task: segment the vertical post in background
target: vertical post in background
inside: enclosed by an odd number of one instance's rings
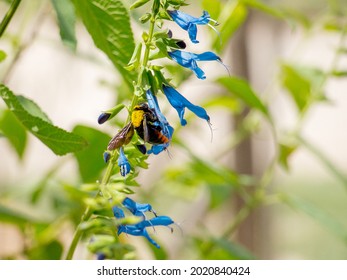
[[[236,239],[241,245],[245,247],[254,254],[256,258],[263,259],[269,257],[269,249],[266,245],[266,238],[268,231],[268,220],[263,209],[256,208],[242,223],[238,228],[236,235]],[[253,26],[257,18],[252,10],[249,15],[247,20],[235,34],[231,41],[230,47],[232,75],[245,79],[251,83],[252,79],[251,72],[252,62],[250,56],[251,47],[249,39],[253,30]],[[254,166],[259,162],[255,157],[255,154],[259,155],[259,151],[255,152],[258,147],[253,145],[252,136],[244,139],[233,151],[234,157],[234,168],[237,173],[256,176],[258,167]],[[244,119],[249,112],[250,108],[245,108],[242,113],[236,116],[233,121],[236,130],[241,126]],[[244,200],[237,195],[232,201],[236,213],[245,206]],[[266,146],[262,153],[266,153]],[[252,186],[249,190],[252,191]]]

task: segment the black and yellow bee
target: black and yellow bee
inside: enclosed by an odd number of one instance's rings
[[[113,150],[119,148],[124,145],[128,144],[131,140],[134,134],[134,130],[136,130],[137,134],[143,139],[145,143],[156,144],[164,144],[170,141],[168,137],[163,134],[161,126],[155,123],[158,122],[158,118],[155,112],[149,107],[147,103],[141,103],[143,104],[136,105],[133,110],[131,116],[131,121],[114,136],[111,140],[108,145],[108,150]]]

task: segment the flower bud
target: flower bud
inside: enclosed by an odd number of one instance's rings
[[[186,47],[186,43],[183,41],[180,41],[176,42],[176,45],[181,49],[185,49]]]
[[[105,164],[106,162],[107,164],[110,159],[111,158],[111,154],[108,152],[104,152],[103,157]]]
[[[110,118],[111,114],[106,112],[103,112],[103,113],[99,115],[98,119],[98,123],[101,124],[105,123],[109,118]]]

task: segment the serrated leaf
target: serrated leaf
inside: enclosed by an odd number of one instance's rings
[[[106,54],[123,77],[129,86],[132,87],[132,83],[136,78],[135,73],[127,71],[124,67],[127,65],[131,58],[135,45],[128,12],[120,0],[111,0],[107,1],[101,0],[73,0],[76,11],[78,11],[82,19],[96,46]]]
[[[79,125],[73,129],[73,132],[81,136],[87,140],[89,144],[87,148],[82,151],[76,152],[75,155],[78,163],[79,169],[80,174],[84,182],[93,182],[98,179],[101,172],[106,166],[102,156],[103,152],[107,146],[107,144],[111,138],[110,136],[93,128],[85,126]]]
[[[62,40],[64,44],[73,50],[77,49],[76,48],[77,42],[75,31],[75,25],[76,19],[74,7],[71,1],[72,0],[51,0],[56,13],[60,30],[60,35]]]
[[[261,112],[267,117],[269,117],[268,110],[250,86],[247,81],[234,77],[222,77],[217,80],[217,82],[225,87],[229,92],[233,94],[239,98],[248,106],[253,109],[259,110]]]
[[[3,99],[11,111],[26,128],[57,155],[63,155],[80,150],[86,147],[87,143],[82,137],[64,130],[31,113],[24,108],[20,101],[24,99],[19,98],[10,90],[4,85],[0,85],[0,95]]]
[[[17,98],[20,103],[27,112],[33,116],[38,117],[47,122],[52,124],[52,122],[49,118],[40,108],[35,102],[23,96],[19,95],[17,95]]]
[[[9,141],[17,153],[20,159],[21,158],[22,158],[24,153],[27,141],[27,134],[25,129],[23,126],[13,114],[8,110],[6,110],[3,114],[1,119],[0,120],[0,128],[2,132],[6,137]]]

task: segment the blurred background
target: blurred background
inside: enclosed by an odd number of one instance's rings
[[[164,27],[172,30],[175,38],[183,38],[187,44],[187,50],[194,52],[214,50],[228,67],[231,76],[246,82],[238,87],[234,85],[226,86],[216,81],[229,73],[218,62],[202,62],[201,67],[206,72],[207,80],[200,81],[165,58],[155,63],[169,65],[168,72],[181,93],[194,103],[205,107],[211,117],[213,140],[207,123],[188,114],[188,125],[180,128],[177,114],[160,95],[159,102],[169,121],[176,129],[176,138],[167,153],[148,157],[149,168],[140,170],[138,181],[140,186],[132,197],[141,202],[151,203],[158,214],[171,216],[178,225],[172,233],[166,228],[151,232],[166,252],[159,256],[142,237],[124,237],[124,242],[132,244],[137,250],[134,258],[145,259],[159,258],[180,259],[347,259],[347,253],[347,151],[345,145],[347,138],[346,122],[347,118],[347,44],[345,38],[347,23],[347,0],[288,1],[284,0],[260,1],[204,1],[193,2],[181,10],[198,17],[205,8],[219,23],[219,35],[207,26],[199,26],[198,37],[200,45],[190,43],[188,36],[172,22],[165,21]],[[127,114],[118,116],[121,120],[99,126],[97,120],[100,113],[114,106],[122,93],[121,78],[107,57],[97,48],[79,18],[76,25],[77,50],[61,42],[55,10],[50,1],[33,0],[22,2],[0,42],[0,49],[7,53],[6,59],[0,63],[0,78],[12,91],[34,100],[56,125],[70,131],[75,130],[77,125],[92,128],[103,133],[102,140],[92,144],[94,153],[90,154],[88,165],[103,166],[102,155],[110,138],[115,134]],[[83,184],[96,182],[96,178],[81,174],[81,165],[74,154],[58,157],[31,134],[27,134],[23,151],[19,152],[7,137],[0,137],[0,259],[28,259],[63,258],[84,208],[83,204],[72,190]],[[242,88],[247,92],[247,85],[268,109],[271,120],[260,111],[258,103],[241,96]],[[141,11],[131,12],[135,40],[140,41],[142,27],[137,20]],[[86,243],[80,243],[75,259],[95,258],[86,250]],[[0,102],[1,123],[0,131],[4,131],[4,122],[12,121],[6,112],[5,103]],[[0,17],[4,17],[11,1],[0,1]]]

